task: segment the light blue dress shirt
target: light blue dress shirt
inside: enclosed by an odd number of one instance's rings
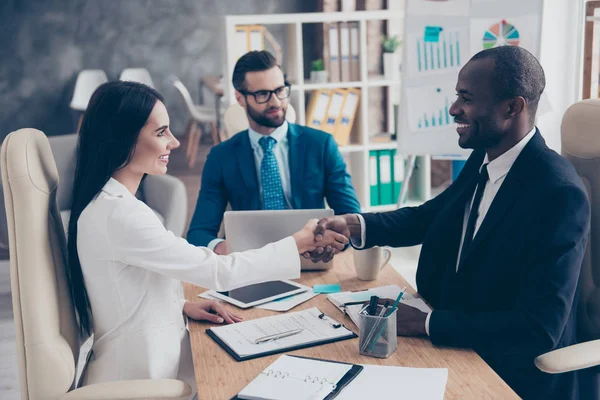
[[[282,125],[275,130],[269,135],[277,141],[277,145],[273,149],[277,162],[282,184],[287,209],[292,209],[291,202],[291,187],[289,163],[289,144],[287,136],[288,130],[288,122],[284,121]],[[250,142],[254,156],[259,188],[259,197],[262,202],[262,186],[260,172],[261,163],[263,158],[263,151],[258,141],[264,136],[250,128],[248,130]],[[225,240],[218,238],[212,240],[208,245],[209,249],[214,250],[217,244]]]

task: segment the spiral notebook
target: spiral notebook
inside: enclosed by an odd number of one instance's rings
[[[350,382],[362,371],[363,366],[294,356],[283,355],[263,371],[233,399],[258,400],[331,400]]]

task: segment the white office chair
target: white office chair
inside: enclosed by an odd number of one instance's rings
[[[154,89],[154,85],[151,76],[149,72],[146,68],[127,68],[122,71],[120,75],[119,80],[124,81],[131,81],[141,83],[146,85]]]
[[[174,77],[173,84],[180,94],[189,114],[189,119],[187,124],[185,133],[186,141],[186,156],[188,160],[188,166],[190,169],[194,167],[197,155],[202,130],[201,126],[208,123],[211,127],[211,133],[214,145],[218,144],[220,140],[217,130],[216,121],[217,116],[216,112],[213,108],[194,104],[191,95],[183,83],[178,79]]]
[[[57,202],[59,179],[57,168],[48,139],[42,132],[34,129],[22,129],[7,135],[1,147],[0,160],[10,247],[10,277],[16,336],[18,367],[22,400],[51,399],[56,400],[145,399],[170,399],[187,400],[192,392],[190,386],[182,381],[171,379],[145,379],[99,383],[77,388],[75,380],[80,341],[77,321],[68,283],[66,264],[66,239]]]
[[[600,103],[600,99],[593,99],[579,102],[571,106],[566,112],[563,118],[561,128],[562,153],[574,166],[587,188],[591,205],[591,231],[584,258],[579,282],[578,339],[583,342],[541,355],[534,362],[540,370],[549,373],[559,373],[587,369],[581,373],[586,379],[581,379],[582,383],[581,389],[583,395],[594,393],[600,398],[600,368],[589,368],[600,365],[600,259],[596,258],[600,249]],[[591,383],[591,387],[583,386]]]
[[[246,113],[243,107],[236,102],[230,105],[224,113],[224,129],[222,133],[221,141],[225,141],[237,133],[248,129],[249,125]],[[288,104],[286,119],[289,123],[295,123],[296,119],[296,114],[295,110],[291,104]]]
[[[79,130],[82,122],[83,114],[87,108],[90,99],[95,90],[102,84],[109,81],[106,74],[102,69],[97,69],[93,70],[84,70],[80,71],[77,77],[72,99],[70,104],[70,108],[81,113],[77,128],[77,133]]]

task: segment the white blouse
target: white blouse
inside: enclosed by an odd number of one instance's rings
[[[300,261],[295,240],[290,237],[254,250],[220,257],[204,247],[197,247],[167,231],[150,208],[130,193],[121,183],[111,178],[102,190],[84,210],[78,221],[77,247],[84,279],[92,310],[94,338],[93,351],[83,382],[87,384],[119,380],[171,378],[183,379],[195,387],[188,335],[182,314],[183,300],[180,280],[200,286],[221,291],[269,280],[300,278]]]

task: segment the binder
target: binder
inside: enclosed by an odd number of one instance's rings
[[[359,34],[359,22],[351,22],[350,25],[350,81],[356,82],[361,80],[360,67],[360,54],[359,47],[360,49]]]
[[[313,92],[310,101],[307,111],[307,119],[306,117],[307,126],[313,128],[318,129],[322,129],[324,124],[326,115],[329,105],[331,97],[331,91],[327,89],[322,89]]]
[[[396,149],[392,150],[393,162],[393,203],[396,204],[398,200],[399,195],[403,182],[405,172],[404,169],[404,159],[402,155],[398,154]]]
[[[236,26],[235,43],[235,48],[236,54],[238,59],[248,52],[249,44],[249,40],[247,28],[246,26]]]
[[[324,35],[325,39],[324,48],[325,55],[324,56],[325,66],[328,73],[330,82],[340,82],[340,68],[339,49],[338,26],[336,23],[330,23],[328,24],[323,24],[325,30]]]
[[[341,115],[342,109],[347,92],[346,89],[335,89],[331,91],[331,99],[327,111],[325,120],[325,124],[323,125],[322,130],[328,133],[333,134],[335,139],[338,117]]]
[[[338,323],[315,307],[305,310],[240,322],[234,325],[219,326],[206,329],[207,334],[238,362],[306,348],[355,338],[359,337],[343,325]],[[315,327],[323,327],[320,336],[311,329],[305,329],[300,334],[257,345],[252,342],[257,336],[252,336],[255,331],[261,331],[261,337],[265,330],[274,330],[274,326],[290,329],[299,323],[293,321],[307,321]],[[251,351],[247,351],[249,346],[251,347]],[[241,342],[240,337],[245,337]],[[228,343],[227,338],[231,339]]]
[[[284,398],[289,396],[290,385],[301,386],[303,387],[294,387],[301,393],[309,395],[309,391],[320,388],[328,393],[323,399],[332,400],[365,369],[362,365],[341,362],[293,355],[283,355],[265,369],[236,396],[231,400],[275,398]],[[337,366],[352,366],[337,382],[331,382],[331,387],[322,389],[322,383],[327,381],[327,377],[312,377],[307,380],[306,376],[312,374],[305,374],[309,368],[311,372],[315,369],[322,370],[327,367],[328,372]],[[295,381],[289,381],[289,386],[287,379],[295,379]],[[319,378],[315,383],[314,378]]]
[[[338,145],[343,146],[349,143],[350,136],[355,118],[360,96],[360,89],[351,88],[345,90],[345,97],[343,105],[336,122],[335,131],[334,136]]]
[[[264,50],[264,30],[263,26],[259,25],[253,25],[247,27],[248,37],[248,51],[253,51],[258,50],[256,51]]]
[[[379,171],[379,166],[377,154],[377,151],[369,151],[369,166],[370,188],[370,206],[379,206],[379,187],[378,183]]]
[[[380,205],[386,205],[393,204],[393,193],[392,170],[392,156],[390,150],[379,150],[379,185]]]
[[[340,22],[339,25],[340,58],[340,80],[343,82],[349,82],[351,73],[350,58],[350,28],[348,22]]]

